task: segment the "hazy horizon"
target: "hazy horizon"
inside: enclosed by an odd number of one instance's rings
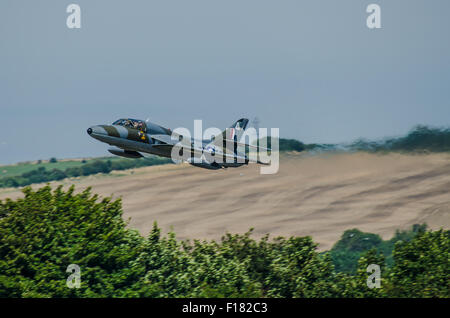
[[[148,119],[171,129],[183,126],[192,129],[194,119],[202,119],[204,127],[227,127],[240,117],[259,118],[261,127],[279,127],[281,138],[294,138],[306,143],[341,143],[363,138],[372,140],[404,135],[416,125],[450,127],[450,43],[448,39],[450,2],[442,0],[430,2],[421,0],[321,1],[276,1],[260,0],[214,2],[203,0],[179,1],[86,1],[44,1],[3,0],[0,6],[0,164],[55,158],[76,158],[108,155],[107,146],[90,138],[86,133],[87,127],[97,124],[108,124],[121,117]],[[371,30],[366,27],[366,6],[371,3],[380,4],[382,29]],[[66,25],[66,8],[71,2],[81,6],[81,29],[68,29]]]

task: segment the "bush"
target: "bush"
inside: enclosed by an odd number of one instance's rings
[[[139,247],[143,240],[136,232],[125,229],[125,223],[121,217],[122,212],[120,200],[112,201],[109,197],[97,202],[98,197],[91,194],[89,189],[75,195],[73,186],[65,193],[60,186],[53,193],[48,185],[36,191],[29,188],[24,189],[25,198],[15,201],[7,200],[4,204],[0,204],[4,217],[0,219],[0,297],[101,297],[120,296],[124,291],[123,287],[129,285],[144,273],[135,267],[134,263],[140,251]],[[66,287],[67,274],[66,269],[69,264],[78,264],[82,269],[82,283],[80,289],[70,289]]]
[[[397,231],[392,239],[386,241],[382,240],[380,236],[370,233],[365,233],[355,229],[345,231],[338,242],[333,246],[330,252],[331,258],[336,270],[337,271],[351,274],[355,274],[358,266],[358,261],[363,254],[373,249],[379,254],[383,254],[387,266],[391,267],[394,263],[392,253],[393,252],[395,243],[399,241],[410,241],[419,233],[426,231],[426,224],[416,224],[412,226],[411,230],[403,231]]]
[[[389,294],[394,297],[450,297],[449,291],[450,263],[449,257],[450,253],[450,231],[441,231],[429,232],[422,231],[409,242],[399,241],[395,244],[395,248],[393,254],[394,260],[394,264],[390,273],[388,289]]]
[[[391,269],[384,266],[385,260],[383,254],[374,249],[362,252],[366,248],[373,244],[380,244],[379,236],[371,234],[370,239],[362,242],[354,237],[370,235],[354,229],[346,232],[356,234],[349,239],[335,244],[350,251],[362,253],[354,276],[335,271],[330,254],[321,254],[316,251],[317,244],[309,237],[276,238],[270,241],[268,235],[257,241],[251,238],[252,230],[242,235],[226,234],[221,241],[177,241],[174,232],[163,238],[156,223],[147,238],[128,228],[122,217],[121,201],[108,198],[101,199],[87,190],[75,195],[74,186],[65,191],[60,186],[53,191],[49,186],[34,191],[29,187],[24,188],[24,199],[0,201],[0,297],[446,297],[450,296],[448,280],[450,267],[448,256],[450,251],[449,231],[432,231],[419,230],[410,241],[397,241],[394,248],[394,264]],[[381,289],[369,289],[366,284],[368,275],[366,271],[368,264],[379,264],[381,268]],[[78,264],[81,270],[81,285],[79,289],[70,289],[65,285],[69,275],[66,271],[69,264]]]

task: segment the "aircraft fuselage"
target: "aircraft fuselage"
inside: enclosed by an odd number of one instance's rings
[[[160,134],[169,134],[170,131],[162,127],[156,126],[157,129],[152,129],[149,131],[148,127],[146,133],[135,129],[116,125],[99,125],[88,128],[88,134],[92,137],[108,144],[120,148],[139,152],[143,152],[156,155],[171,158],[171,150],[168,146],[166,150],[164,147],[152,147],[153,144],[158,143],[158,141],[153,140],[150,135],[151,133]]]

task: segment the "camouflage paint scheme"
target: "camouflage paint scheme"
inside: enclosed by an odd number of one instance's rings
[[[180,141],[172,138],[172,132],[171,130],[150,122],[128,118],[129,119],[120,119],[109,125],[98,125],[90,127],[87,131],[90,136],[100,141],[115,147],[108,149],[108,151],[115,155],[131,158],[139,158],[143,157],[142,153],[156,155],[164,157],[171,158],[172,148]],[[215,138],[201,141],[201,149],[193,149],[194,141],[191,137],[191,142],[187,149],[191,151],[191,158],[186,161],[195,166],[213,170],[230,167],[238,167],[248,163],[249,161],[245,154],[237,152],[237,142],[241,137],[248,124],[249,120],[245,118],[237,120],[231,127],[222,132],[222,136],[218,140],[223,140],[223,144],[219,145],[215,142]],[[219,163],[214,161],[210,162],[204,159],[199,162],[192,159],[202,152],[207,152],[225,157],[232,160],[223,160]],[[225,145],[225,141],[234,142],[234,149],[233,153],[227,153]],[[227,140],[227,136],[233,138]]]

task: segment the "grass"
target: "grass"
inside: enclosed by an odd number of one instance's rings
[[[34,162],[26,162],[9,165],[0,166],[0,178],[5,177],[9,177],[18,176],[22,174],[39,168],[40,167],[45,167],[46,170],[58,169],[62,171],[68,168],[81,166],[84,164],[94,160],[102,159],[104,158],[94,158],[90,159],[83,161],[79,159],[67,160],[62,160],[55,163],[51,163],[47,160],[40,162],[42,163]],[[113,160],[117,158],[111,157],[111,158],[107,158]]]
[[[40,167],[44,167],[48,170],[54,169],[58,169],[63,170],[67,168],[72,167],[80,166],[83,164],[81,161],[77,161],[65,161],[53,163],[46,162],[38,163],[20,163],[12,165],[0,166],[0,177],[8,177],[17,176],[22,174],[39,168]]]

